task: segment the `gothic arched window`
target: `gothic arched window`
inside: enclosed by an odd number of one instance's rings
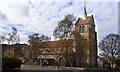
[[[84,31],[84,26],[83,24],[82,31],[83,33]]]

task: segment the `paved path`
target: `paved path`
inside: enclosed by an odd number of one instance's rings
[[[20,71],[21,70],[57,70],[57,67],[55,66],[43,67],[31,65],[21,65]]]
[[[42,67],[38,66],[30,65],[21,65],[20,72],[73,72],[73,70],[63,69],[61,69],[57,70],[59,69],[55,66]],[[76,72],[75,70],[74,72]]]
[[[19,69],[24,70],[58,70],[58,67],[56,66],[51,66],[41,67],[38,65],[21,65],[21,68]],[[84,68],[71,67],[60,67],[59,71],[60,70],[84,70]]]
[[[59,70],[58,69],[56,66],[53,66],[43,67],[32,65],[21,65],[20,72],[120,72],[120,71],[115,70],[117,71],[112,70],[114,71],[111,71],[107,70],[109,71],[105,70],[83,70],[83,68],[79,68],[69,67],[60,67],[63,69]]]

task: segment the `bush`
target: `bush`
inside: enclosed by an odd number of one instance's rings
[[[2,69],[7,69],[20,67],[20,66],[22,62],[22,60],[17,57],[11,57],[6,56],[2,57]]]
[[[118,66],[120,66],[120,59],[116,59],[115,62],[117,65]]]

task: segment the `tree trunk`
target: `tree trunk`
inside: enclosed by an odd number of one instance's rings
[[[112,61],[112,70],[113,68],[113,59]]]
[[[72,62],[71,62],[69,57],[68,56],[68,61],[69,61],[71,68],[72,66]]]

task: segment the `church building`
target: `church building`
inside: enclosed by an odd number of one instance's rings
[[[74,46],[77,45],[77,44],[72,43],[70,48],[69,49],[74,51],[75,52],[75,53],[74,53],[72,54],[71,55],[73,65],[77,67],[86,67],[93,68],[97,67],[97,32],[95,30],[95,24],[93,15],[89,16],[87,15],[86,6],[84,6],[84,9],[83,18],[78,18],[75,24],[75,28],[78,34],[82,36],[83,36],[84,40],[89,42],[88,47],[89,48],[83,48],[79,46]],[[66,61],[64,56],[62,55],[65,55],[63,51],[64,49],[64,47],[59,43],[64,43],[64,41],[48,41],[44,43],[47,44],[38,50],[40,50],[40,52],[39,53],[36,62],[32,56],[34,64],[49,65],[55,65],[55,61],[59,61],[61,66],[67,66],[68,62]],[[3,45],[2,49],[3,51],[3,56],[6,55],[10,56],[15,55],[19,56],[20,57],[25,60],[25,62],[29,61],[29,58],[28,58],[30,54],[29,52],[30,46],[28,45],[23,45],[17,44],[15,45],[9,45],[11,46],[7,45]],[[73,41],[73,39],[69,39],[68,41]],[[76,53],[78,53],[78,55],[76,54],[76,55],[74,54]],[[76,51],[73,50],[76,49]],[[81,52],[78,51],[81,50]]]

